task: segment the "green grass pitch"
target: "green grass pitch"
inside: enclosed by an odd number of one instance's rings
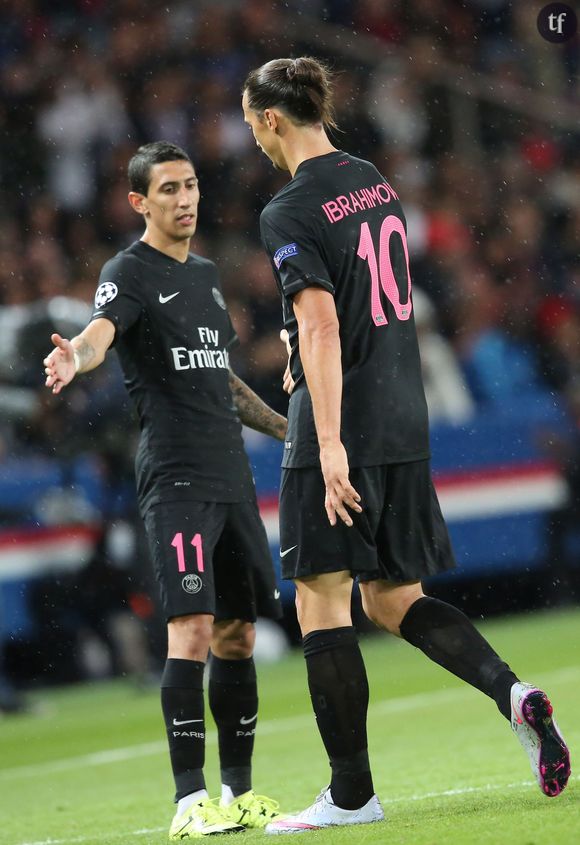
[[[566,792],[557,799],[546,799],[533,781],[527,757],[492,702],[435,666],[410,646],[391,637],[375,636],[362,641],[371,687],[369,738],[376,789],[389,820],[383,824],[299,834],[301,842],[407,845],[575,845],[580,842],[580,658],[580,609],[504,619],[481,626],[492,643],[522,678],[544,687],[554,703],[559,724],[572,752],[572,779]],[[38,714],[0,719],[0,845],[150,845],[164,843],[173,808],[172,784],[157,691],[140,691],[124,681],[40,692],[35,698]],[[279,663],[259,667],[261,705],[254,766],[255,790],[278,798],[286,810],[303,809],[328,782],[328,767],[309,706],[303,657],[296,652]],[[210,721],[206,769],[209,790],[216,795],[219,783],[215,731]],[[247,845],[266,841],[262,832],[239,834]]]

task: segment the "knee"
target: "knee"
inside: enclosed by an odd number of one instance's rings
[[[399,615],[397,608],[391,602],[380,602],[375,599],[363,596],[362,601],[363,609],[368,619],[377,627],[392,634],[399,635],[399,626],[402,619]]]
[[[215,623],[211,643],[211,649],[213,654],[221,659],[234,660],[246,659],[252,656],[255,644],[255,627],[253,623],[241,620],[229,620],[231,621]]]
[[[297,589],[295,599],[296,614],[302,637],[314,630],[318,630],[326,627],[324,623],[321,619],[321,614],[316,604],[308,594]]]
[[[168,657],[194,660],[206,662],[212,637],[213,625],[213,617],[204,614],[173,618],[168,625]]]
[[[370,588],[362,591],[362,601],[365,614],[379,628],[400,637],[400,626],[410,606],[423,595],[422,590],[419,584],[390,588],[386,590]]]
[[[299,579],[295,580],[296,590],[296,608],[299,625],[303,636],[314,630],[335,628],[352,625],[351,612],[352,577],[349,572],[342,571],[317,576],[307,579]]]

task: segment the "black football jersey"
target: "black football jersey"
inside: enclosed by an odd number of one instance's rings
[[[405,217],[397,194],[371,163],[338,151],[302,161],[290,182],[270,201],[261,214],[261,235],[282,296],[284,326],[289,332],[292,351],[290,364],[295,387],[289,402],[288,427],[283,463],[286,468],[318,465],[319,453],[311,401],[301,364],[297,322],[293,313],[292,297],[307,286],[319,286],[333,295],[340,325],[343,378],[342,421],[341,435],[351,466],[371,466],[429,458],[428,420],[412,304]]]
[[[206,259],[190,254],[186,262],[181,263],[139,240],[106,263],[102,269],[92,319],[107,318],[116,328],[114,341],[124,375],[126,387],[134,402],[140,422],[141,436],[136,458],[137,491],[142,511],[159,502],[183,499],[228,502],[248,500],[253,496],[253,480],[243,444],[240,421],[234,408],[229,383],[229,351],[237,339],[222,295],[216,266]]]

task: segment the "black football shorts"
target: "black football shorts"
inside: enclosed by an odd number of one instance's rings
[[[319,468],[283,469],[280,494],[280,552],[282,578],[293,579],[330,572],[347,571],[362,581],[382,579],[397,583],[420,580],[455,567],[455,561],[448,532],[431,479],[430,462],[426,460],[414,462],[350,469],[350,481],[360,495],[363,511],[360,515],[352,512],[353,526],[348,529],[339,518],[334,528],[329,523],[324,506],[325,490],[322,474]]]
[[[281,606],[266,532],[255,501],[229,503],[178,501],[154,505],[147,511],[144,522],[156,576],[159,583],[162,605],[167,619],[190,614],[212,614],[216,620],[240,619],[253,622],[258,615],[276,619],[281,616]]]

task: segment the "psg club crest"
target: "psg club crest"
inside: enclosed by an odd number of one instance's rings
[[[193,573],[193,574],[186,574],[182,580],[182,587],[184,591],[190,594],[196,594],[201,590],[203,585],[202,580],[198,575]]]
[[[118,294],[118,288],[116,284],[112,282],[105,282],[100,284],[95,293],[95,307],[100,308],[104,307],[109,302],[113,300]]]

